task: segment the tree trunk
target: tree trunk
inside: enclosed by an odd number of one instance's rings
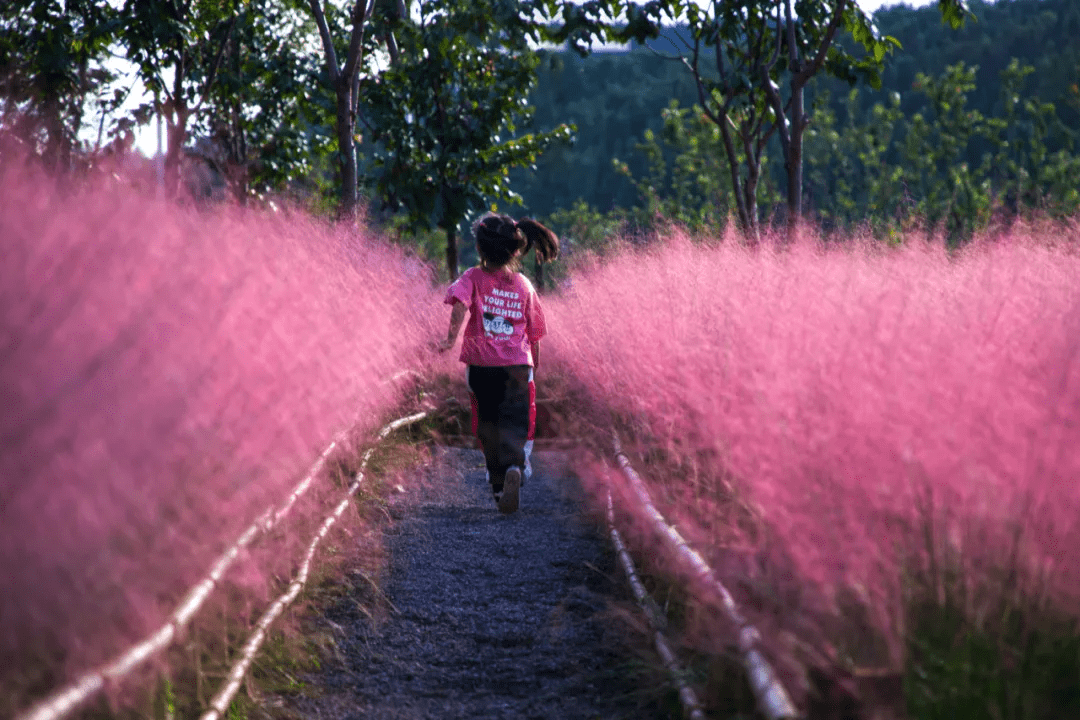
[[[748,177],[743,181],[744,199],[747,217],[744,233],[746,238],[752,245],[756,245],[760,239],[760,229],[758,223],[758,207],[756,194],[760,179],[758,169],[754,168],[752,163],[748,163]]]
[[[61,115],[60,102],[59,98],[50,98],[45,105],[45,112],[46,142],[44,154],[47,163],[54,172],[65,173],[69,170],[64,150],[65,140],[65,134]]]
[[[339,212],[340,219],[351,219],[355,217],[357,205],[357,164],[355,144],[353,137],[354,121],[352,110],[352,79],[342,76],[336,89],[336,120],[337,140],[339,148],[339,164],[341,175],[341,192]]]
[[[759,185],[761,176],[761,155],[755,153],[753,143],[744,121],[739,133],[742,141],[747,173],[742,185],[748,225],[744,231],[745,237],[750,244],[757,245],[760,240],[760,230],[758,219],[757,189]]]
[[[164,180],[167,197],[176,197],[180,189],[182,151],[186,138],[187,108],[180,104],[173,107],[172,111],[166,121],[167,129],[167,142],[166,155],[164,161]]]
[[[319,0],[309,0],[309,5],[316,22],[327,63],[329,77],[336,96],[336,130],[342,186],[339,217],[343,219],[355,217],[358,202],[357,181],[358,170],[354,137],[356,118],[356,104],[362,53],[363,32],[368,13],[366,0],[356,0],[351,13],[351,30],[348,48],[344,64],[339,66],[338,58],[322,6]]]
[[[457,279],[458,275],[458,252],[456,226],[452,225],[446,230],[447,236],[446,259],[448,272],[451,282]]]
[[[787,221],[788,239],[793,240],[798,223],[802,216],[803,154],[803,137],[806,124],[803,102],[804,94],[802,86],[793,88],[791,101],[792,111],[788,143],[785,154],[787,177]]]
[[[745,236],[749,238],[756,234],[756,204],[752,211],[748,208],[743,190],[744,184],[739,169],[740,164],[730,131],[726,123],[727,115],[723,114],[717,124],[720,129],[728,164],[737,211],[737,219],[741,230]]]

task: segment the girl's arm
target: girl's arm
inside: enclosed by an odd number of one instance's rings
[[[449,350],[454,347],[459,332],[464,321],[467,308],[462,302],[455,302],[452,311],[446,340],[439,343],[438,348],[441,353]]]
[[[539,365],[540,349],[540,345],[539,340],[535,342],[531,343],[531,350],[533,362],[533,366],[534,374],[538,369]]]

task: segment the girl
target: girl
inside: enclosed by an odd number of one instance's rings
[[[539,361],[539,342],[546,332],[544,317],[535,288],[519,271],[518,258],[534,248],[541,263],[553,260],[558,256],[559,242],[555,233],[529,217],[516,222],[508,216],[487,213],[472,226],[481,265],[464,272],[449,288],[444,302],[453,306],[447,338],[439,346],[443,352],[453,347],[468,308],[470,314],[459,359],[466,364],[472,407],[472,427],[483,448],[489,481],[500,512],[508,514],[518,510],[520,485],[531,476],[530,456],[535,423],[535,398],[534,371]]]

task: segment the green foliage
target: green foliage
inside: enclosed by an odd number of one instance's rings
[[[823,115],[814,115],[806,134],[804,200],[810,213],[828,223],[848,225],[867,221],[885,233],[910,221],[917,195],[898,174],[909,119],[917,112],[933,123],[934,111],[926,94],[912,87],[919,72],[933,79],[959,60],[975,70],[975,87],[967,96],[966,107],[988,119],[1004,117],[999,79],[1013,57],[1036,70],[1023,79],[1016,111],[1024,113],[1024,101],[1055,104],[1055,118],[1047,118],[1046,152],[1050,156],[1076,146],[1080,120],[1080,46],[1073,40],[1080,35],[1080,4],[1069,0],[1014,0],[993,3],[972,0],[967,23],[953,30],[937,7],[914,9],[901,5],[877,11],[873,18],[880,37],[893,36],[901,46],[887,56],[880,73],[883,88],[861,87],[854,102],[850,102],[848,80],[820,73],[807,89],[807,106],[832,116],[831,128],[819,127]],[[646,205],[636,188],[612,165],[612,157],[626,163],[634,177],[646,178],[650,171],[645,154],[634,151],[646,128],[662,133],[662,112],[673,98],[684,108],[699,101],[692,77],[683,66],[657,56],[677,46],[680,28],[662,27],[650,50],[639,48],[626,53],[599,53],[582,59],[571,53],[548,53],[532,96],[538,127],[550,127],[567,120],[577,125],[576,144],[552,148],[539,160],[536,172],[516,172],[513,177],[527,211],[544,217],[579,200],[604,211]],[[967,143],[961,158],[974,174],[999,149],[984,132],[976,132]],[[762,170],[763,183],[782,184],[785,176],[781,149],[771,140]],[[1067,163],[1055,160],[1045,182],[1068,185]],[[1066,204],[1055,205],[1053,197],[1064,198],[1070,194],[1062,187],[1041,195],[1057,216],[1066,214]],[[998,214],[1010,205],[997,189],[990,206]],[[853,57],[858,55],[853,36],[845,35],[838,41]],[[826,160],[821,151],[831,132],[838,136]],[[762,200],[762,216],[775,215],[775,209]],[[837,183],[851,186],[836,197]],[[860,142],[848,142],[852,132],[860,133]],[[871,189],[874,199],[861,199]]]
[[[884,91],[904,93],[903,108],[907,115],[926,108],[926,99],[911,90],[917,72],[936,77],[946,67],[961,62],[976,68],[976,88],[969,103],[986,115],[999,109],[998,79],[1013,59],[1035,68],[1035,73],[1025,79],[1022,95],[1055,102],[1068,95],[1070,86],[1077,81],[1080,64],[1080,45],[1074,41],[1080,31],[1080,5],[1072,0],[1013,0],[994,2],[971,0],[970,10],[975,20],[955,31],[943,23],[936,8],[915,9],[898,7],[884,9],[875,14],[875,20],[882,31],[896,37],[904,48],[886,67],[882,75]],[[1071,127],[1080,127],[1080,117],[1075,110],[1059,107],[1063,121]],[[864,109],[881,98],[869,93],[864,99]]]
[[[247,0],[229,0],[223,3],[204,0],[188,3],[171,0],[126,0],[121,11],[122,29],[119,36],[127,60],[135,65],[138,76],[154,98],[153,110],[164,117],[167,127],[167,148],[165,162],[166,187],[172,193],[179,187],[181,154],[193,122],[197,123],[206,116],[206,101],[216,81],[242,5]]]
[[[905,681],[905,693],[910,716],[929,720],[964,717],[989,717],[1016,720],[1031,718],[1074,717],[1080,712],[1080,695],[1076,688],[1076,679],[1080,671],[1080,631],[1075,622],[1044,615],[1046,609],[1035,607],[1004,607],[998,609],[992,626],[979,624],[957,603],[963,601],[950,593],[942,603],[925,601],[912,607]]]
[[[858,106],[860,91],[852,88],[847,97],[847,121],[844,127],[838,127],[836,114],[828,103],[824,103],[815,111],[806,139],[807,180],[805,190],[809,210],[830,225],[852,225],[866,220],[880,234],[886,234],[895,227],[893,222],[907,210],[907,196],[900,169],[889,164],[889,152],[895,143],[903,115],[899,108],[899,94],[891,96],[889,104],[876,104],[867,123],[856,123],[853,108]]]
[[[646,178],[635,179],[626,163],[615,159],[620,172],[627,176],[642,197],[642,204],[630,213],[638,225],[648,227],[658,217],[681,224],[693,232],[719,231],[735,210],[731,201],[733,190],[729,169],[724,160],[724,149],[719,129],[699,107],[681,108],[674,99],[662,113],[663,127],[659,136],[648,128],[644,134],[644,141],[634,148],[646,157],[649,169]]]
[[[646,161],[635,149],[646,129],[662,131],[661,111],[674,99],[684,106],[694,103],[697,96],[691,76],[680,66],[641,48],[629,53],[599,53],[583,58],[570,53],[543,52],[536,85],[530,95],[530,105],[535,109],[534,126],[549,130],[566,121],[576,128],[573,144],[561,143],[552,146],[538,159],[535,170],[520,169],[510,174],[513,187],[521,193],[525,214],[542,217],[573,206],[578,198],[605,212],[639,203],[639,193],[611,161],[619,157],[636,177],[649,171]]]
[[[1024,81],[1035,71],[1033,67],[1021,65],[1015,57],[1001,75],[1001,117],[987,119],[984,133],[996,150],[993,154],[987,154],[984,172],[992,181],[1006,210],[1014,214],[1038,208],[1058,217],[1070,216],[1080,208],[1077,180],[1080,175],[1080,155],[1074,155],[1074,136],[1062,122],[1054,104],[1023,95]],[[1053,153],[1050,148],[1055,146],[1061,148]]]
[[[854,88],[846,93],[846,104],[839,113],[827,92],[818,93],[805,139],[806,201],[814,216],[832,228],[868,227],[880,238],[895,240],[916,227],[944,234],[950,243],[961,243],[992,222],[1036,214],[1065,219],[1080,210],[1080,194],[1075,179],[1080,176],[1080,157],[1072,151],[1076,141],[1053,104],[1023,95],[1023,85],[1033,70],[1014,60],[1000,76],[1000,114],[986,115],[969,105],[977,91],[977,69],[957,63],[936,76],[917,74],[914,88],[925,100],[925,112],[904,113],[899,92],[863,111],[863,91]],[[636,149],[645,169],[635,172],[621,159],[613,163],[639,193],[639,202],[618,215],[636,226],[650,227],[659,218],[674,220],[694,230],[716,224],[731,212],[732,185],[721,167],[716,128],[701,119],[702,108],[682,109],[674,102],[660,114],[664,126],[657,131],[647,129]],[[765,175],[757,198],[762,207],[775,207],[779,198],[770,179],[780,174],[776,165]]]
[[[401,214],[390,218],[383,227],[392,241],[420,259],[432,268],[439,268],[444,261],[446,240],[445,232],[437,228],[426,228],[418,229],[411,227],[407,217]],[[462,249],[461,262],[470,266],[475,258],[475,249],[466,243]],[[439,280],[449,282],[450,277],[440,277]]]
[[[973,16],[967,6],[966,0],[938,0],[938,4],[941,14],[943,22],[947,24],[954,30],[963,27],[964,21]]]
[[[543,222],[560,237],[561,253],[568,258],[573,259],[605,254],[610,251],[618,238],[624,233],[626,220],[619,211],[603,213],[579,199],[571,208],[559,210],[547,217]]]
[[[852,83],[860,79],[880,88],[880,73],[885,56],[899,44],[891,37],[879,35],[858,4],[832,0],[801,0],[796,7],[789,1],[777,3],[772,0],[742,0],[703,7],[691,0],[663,0],[645,5],[645,13],[657,26],[663,20],[685,19],[687,37],[676,52],[693,75],[703,113],[719,128],[732,180],[732,199],[741,228],[756,237],[759,218],[757,195],[768,143],[777,140],[784,158],[789,222],[802,214],[802,151],[806,120],[803,106],[805,86],[821,71]],[[855,43],[846,45],[836,43],[840,30],[851,35]],[[861,48],[860,54],[851,53],[853,47]],[[942,0],[948,5],[959,0]]]
[[[173,105],[197,105],[207,81],[213,76],[221,47],[230,28],[229,24],[239,9],[240,0],[222,3],[214,2],[176,3],[171,0],[126,0],[122,14],[123,30],[121,37],[126,53],[126,58],[137,66],[139,75],[150,92],[164,94]]]
[[[779,6],[758,0],[722,4],[716,15],[680,0],[641,4],[610,0],[586,3],[437,0],[420,5],[424,21],[399,17],[381,0],[366,27],[361,140],[367,166],[360,180],[385,222],[430,245],[433,228],[461,230],[471,212],[519,202],[523,214],[546,217],[586,207],[625,229],[648,228],[660,214],[694,229],[725,221],[737,204],[722,123],[709,128],[700,119],[727,109],[740,184],[753,180],[760,217],[778,217],[776,188],[785,186],[783,118],[797,104],[790,94],[778,110],[759,71],[767,70],[777,88],[790,89],[801,72],[786,51],[793,41],[804,59],[827,38],[831,22],[840,22],[807,98],[814,106],[801,151],[807,168],[801,197],[817,217],[834,226],[868,223],[882,236],[894,236],[919,214],[958,242],[993,219],[1044,211],[1061,218],[1080,209],[1077,156],[1080,120],[1080,5],[1070,0],[946,1],[927,9],[895,7],[876,12],[873,24],[853,5],[837,16],[834,0],[803,0],[779,53],[755,59],[748,37],[775,38]],[[0,123],[29,140],[33,149],[69,167],[71,156],[87,150],[78,139],[91,109],[116,110],[125,92],[104,91],[113,75],[103,61],[108,51],[123,50],[169,116],[174,157],[189,133],[241,198],[286,190],[322,204],[335,183],[335,108],[308,3],[297,0],[127,1],[14,0],[0,8]],[[662,53],[676,46],[681,32],[685,61],[701,60],[699,77],[650,50],[584,56],[598,39],[645,39]],[[348,52],[351,3],[324,3],[334,49],[341,58]],[[150,119],[152,102],[101,127],[114,136]],[[529,41],[567,42],[576,53],[531,52]],[[676,29],[656,22],[683,7],[692,26]],[[726,81],[714,63],[718,47],[728,73]],[[853,93],[847,83],[862,80],[870,86]],[[391,40],[401,51],[386,65]]]
[[[656,29],[641,6],[636,3],[623,0],[591,0],[581,3],[567,2],[563,0],[525,0],[516,4],[520,7],[515,13],[519,19],[531,18],[525,24],[527,37],[535,42],[541,40],[556,44],[564,43],[581,57],[588,55],[595,41],[604,41],[624,37],[655,37]],[[627,21],[616,24],[613,19],[624,13]]]
[[[376,202],[383,212],[403,214],[412,230],[438,227],[454,234],[470,212],[518,199],[509,182],[509,168],[533,165],[541,152],[557,140],[568,141],[573,130],[565,124],[546,132],[520,133],[518,124],[531,116],[526,95],[535,82],[538,59],[525,47],[523,34],[511,35],[493,19],[517,12],[515,4],[497,0],[470,3],[463,0],[429,0],[418,5],[419,21],[399,19],[390,26],[400,48],[400,57],[384,72],[361,83],[362,114],[370,134],[367,160]]]
[[[31,145],[32,149],[60,167],[67,168],[79,144],[78,135],[83,125],[86,104],[93,99],[107,105],[111,99],[103,95],[114,74],[105,63],[108,48],[120,26],[113,6],[103,0],[82,0],[78,2],[61,2],[57,0],[14,0],[0,5],[0,126],[13,130]]]
[[[330,197],[333,191],[327,169],[333,149],[333,109],[318,89],[317,69],[322,63],[308,41],[314,32],[310,18],[274,0],[247,0],[239,13],[218,72],[218,78],[209,91],[205,114],[195,119],[193,131],[212,139],[221,156],[221,173],[232,180],[237,196],[264,195],[288,189],[291,194]]]
[[[807,143],[808,191],[815,211],[828,222],[845,226],[867,222],[881,235],[891,235],[917,221],[932,231],[942,231],[951,243],[962,242],[999,215],[1007,218],[1037,212],[1064,219],[1080,209],[1075,179],[1080,173],[1080,157],[1071,152],[1071,140],[1052,103],[1021,98],[1021,85],[1032,69],[1014,60],[1001,75],[1002,114],[988,117],[968,104],[976,89],[976,69],[960,63],[946,68],[939,76],[916,75],[914,88],[926,98],[926,111],[904,116],[898,94],[891,97],[888,104],[876,103],[862,123],[857,90],[849,93],[846,128],[838,128],[835,114],[826,103],[815,112]],[[1056,142],[1063,148],[1053,152],[1048,149]]]
[[[975,227],[985,225],[989,218],[989,186],[977,178],[977,173],[964,159],[964,151],[972,138],[983,129],[985,119],[982,114],[967,107],[967,96],[974,87],[974,71],[960,64],[947,68],[938,79],[919,74],[916,78],[916,89],[926,94],[932,109],[932,122],[918,112],[911,119],[903,146],[904,176],[909,192],[917,199],[915,209],[932,228],[942,226],[952,240],[968,236]]]

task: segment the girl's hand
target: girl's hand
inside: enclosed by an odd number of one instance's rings
[[[442,353],[446,352],[452,349],[456,343],[456,339],[446,339],[444,338],[436,343],[435,348],[437,352]]]

